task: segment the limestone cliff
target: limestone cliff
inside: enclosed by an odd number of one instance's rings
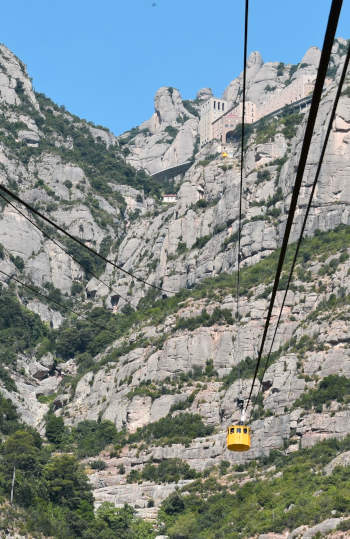
[[[282,238],[306,121],[307,109],[255,124],[247,141],[243,198],[241,320],[232,319],[237,251],[240,141],[232,144],[230,157],[222,159],[219,144],[213,141],[200,150],[198,144],[199,103],[211,96],[211,89],[201,89],[194,101],[183,101],[178,89],[163,87],[156,92],[154,116],[118,138],[104,128],[84,122],[33,90],[24,65],[2,44],[0,54],[0,181],[75,235],[131,273],[169,291],[161,297],[148,291],[144,284],[107,265],[88,259],[61,238],[62,245],[81,262],[75,262],[12,208],[2,201],[0,220],[0,270],[13,275],[66,303],[67,311],[16,289],[19,300],[51,326],[46,340],[28,350],[24,348],[0,376],[1,391],[15,402],[25,421],[43,432],[47,411],[63,417],[69,427],[85,420],[111,420],[124,437],[119,449],[105,449],[106,470],[91,474],[97,502],[133,503],[143,516],[154,517],[158,509],[147,505],[152,499],[156,507],[175,489],[176,483],[126,483],[126,477],[133,469],[139,472],[149,463],[180,458],[201,474],[224,461],[241,466],[282,447],[287,455],[331,437],[343,438],[350,433],[350,414],[347,395],[307,407],[325,379],[334,376],[350,379],[349,328],[350,219],[348,174],[350,167],[350,117],[349,78],[340,101],[307,227],[305,242],[275,344],[273,359],[262,384],[262,397],[249,412],[254,437],[251,451],[240,456],[225,453],[225,425],[239,418],[234,403],[240,392],[239,373],[243,373],[243,396],[247,394],[260,341],[278,249]],[[263,62],[260,53],[251,53],[248,64],[248,98],[259,105],[281,94],[304,74],[315,75],[320,52],[312,46],[297,66]],[[338,39],[334,46],[327,87],[323,97],[309,156],[291,242],[297,238],[320,153],[346,49],[346,40]],[[209,434],[180,442],[128,443],[127,435],[165,418],[175,418],[182,413],[199,414]],[[193,162],[187,171],[167,180],[151,175],[184,162]],[[240,100],[242,76],[229,83],[223,97],[234,104]],[[166,188],[177,192],[176,203],[169,205],[161,201]],[[66,313],[72,306],[88,319],[87,325]],[[7,276],[0,276],[4,289],[12,288]],[[15,381],[16,390],[6,382],[6,373]],[[283,295],[283,285],[278,294],[277,308]],[[185,488],[191,481],[185,478],[179,485]],[[92,278],[91,271],[105,282]]]

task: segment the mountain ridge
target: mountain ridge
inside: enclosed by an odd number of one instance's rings
[[[47,303],[2,276],[1,307],[7,322],[0,330],[4,358],[0,376],[1,393],[15,404],[21,420],[37,429],[58,455],[75,452],[87,468],[101,516],[106,509],[104,502],[132,504],[143,518],[155,519],[161,505],[158,528],[173,537],[215,537],[215,530],[206,532],[195,523],[204,500],[219,494],[232,475],[236,491],[245,492],[237,467],[254,479],[254,463],[276,459],[276,451],[286,459],[281,465],[285,471],[300,448],[317,459],[324,446],[339,463],[348,449],[349,419],[347,384],[350,376],[348,340],[350,224],[348,190],[350,111],[348,76],[335,121],[293,283],[290,290],[260,399],[250,411],[254,444],[245,456],[225,452],[225,426],[239,417],[233,405],[240,391],[239,372],[246,392],[250,382],[286,216],[305,123],[305,114],[288,113],[253,126],[247,144],[243,207],[241,295],[241,319],[237,322],[232,316],[236,278],[240,141],[232,142],[230,157],[223,159],[219,140],[198,148],[199,102],[210,95],[204,88],[193,102],[183,101],[178,90],[163,86],[156,94],[154,117],[119,137],[75,117],[33,89],[23,66],[6,47],[0,46],[0,178],[3,183],[83,241],[138,276],[175,293],[159,295],[107,265],[101,264],[49,230],[80,263],[75,262],[4,202],[0,220],[0,269],[35,287],[49,297]],[[345,52],[345,40],[335,41],[328,85],[322,100],[291,241],[296,242]],[[295,523],[312,525],[334,516],[330,531],[347,519],[347,508],[329,492],[330,501],[325,512],[318,505],[297,517],[302,501],[296,494]],[[269,502],[256,490],[268,522],[243,526],[245,536],[294,528],[284,515],[294,500],[278,507],[278,525],[271,516]],[[277,76],[279,63],[265,64],[254,53],[251,68],[268,70],[273,77],[248,83],[250,99],[277,78],[289,81],[309,66],[293,70],[286,65]],[[171,165],[178,161],[195,160],[186,172],[170,179],[152,178],[151,173]],[[224,488],[229,518],[237,519],[233,490]],[[172,190],[178,195],[174,206],[162,202],[162,195]],[[348,496],[346,471],[338,472],[344,499]],[[317,472],[309,478],[315,493],[319,487],[316,475],[326,463],[317,461]],[[232,100],[240,88],[239,78],[226,89]],[[333,447],[324,438],[345,439]],[[90,276],[91,269],[105,281],[105,285]],[[323,481],[322,488],[329,489],[333,478]],[[276,300],[279,307],[286,275]],[[62,304],[62,310],[50,303],[50,297]],[[267,463],[260,476],[270,478]],[[83,315],[79,318],[68,311],[72,308]],[[195,496],[191,507],[186,492]],[[310,48],[304,59],[317,53]],[[153,537],[149,527],[143,537]],[[334,383],[340,389],[334,399]],[[33,335],[22,328],[35,328]],[[44,464],[46,475],[52,465]],[[9,435],[3,434],[5,447]]]

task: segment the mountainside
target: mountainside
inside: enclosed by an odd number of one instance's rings
[[[241,254],[240,321],[234,319],[237,259],[240,164],[239,128],[227,158],[223,158],[221,142],[214,140],[199,148],[200,105],[213,94],[202,88],[194,101],[184,101],[176,88],[161,87],[155,95],[155,112],[151,119],[119,137],[73,115],[33,89],[24,64],[2,44],[0,48],[0,183],[121,268],[106,264],[14,202],[1,199],[0,224],[0,358],[0,428],[3,440],[0,479],[3,518],[0,526],[11,538],[16,533],[63,537],[154,537],[158,531],[174,538],[250,537],[272,532],[291,537],[329,533],[338,527],[338,538],[347,531],[349,514],[350,360],[349,342],[350,296],[350,186],[350,80],[347,76],[313,202],[298,263],[259,398],[247,412],[252,431],[252,449],[246,453],[229,453],[225,447],[226,426],[240,418],[235,404],[243,378],[243,398],[248,396],[291,196],[308,110],[286,108],[277,116],[271,115],[249,126],[245,162]],[[296,66],[264,62],[257,51],[249,56],[247,98],[258,106],[282,98],[304,76],[316,77],[320,51],[313,46]],[[348,44],[340,38],[335,42],[290,241],[297,240]],[[223,95],[232,105],[240,103],[242,75],[230,83]],[[70,469],[74,485],[54,496],[56,475],[66,481]],[[14,465],[18,469],[14,510],[7,505]],[[275,323],[288,276],[285,269],[272,319]],[[187,171],[157,174],[187,162]],[[175,204],[163,202],[163,194],[176,194]],[[159,512],[156,530],[138,517],[155,521]],[[98,511],[93,517],[91,486]],[[85,467],[84,473],[71,454],[75,454]],[[45,503],[44,517],[39,516],[39,503]],[[287,255],[290,264],[294,252],[292,244]],[[147,287],[145,281],[163,289]]]

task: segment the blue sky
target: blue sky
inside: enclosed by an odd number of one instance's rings
[[[208,86],[219,96],[231,80],[239,74],[242,68],[243,8],[244,0],[98,0],[18,0],[1,4],[0,40],[24,61],[36,89],[77,115],[110,128],[116,135],[148,119],[153,112],[153,96],[160,86],[173,86],[179,89],[184,99],[193,99],[200,88]],[[296,64],[309,46],[322,44],[331,0],[250,0],[249,38],[248,51],[259,50],[265,61],[282,61]],[[345,0],[337,35],[350,38],[350,0]]]

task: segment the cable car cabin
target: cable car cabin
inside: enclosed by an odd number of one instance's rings
[[[250,449],[250,427],[243,425],[230,425],[227,430],[227,446],[228,450],[241,452],[242,451],[246,451]]]
[[[225,152],[222,153],[222,158],[224,158],[228,157],[228,154]]]

